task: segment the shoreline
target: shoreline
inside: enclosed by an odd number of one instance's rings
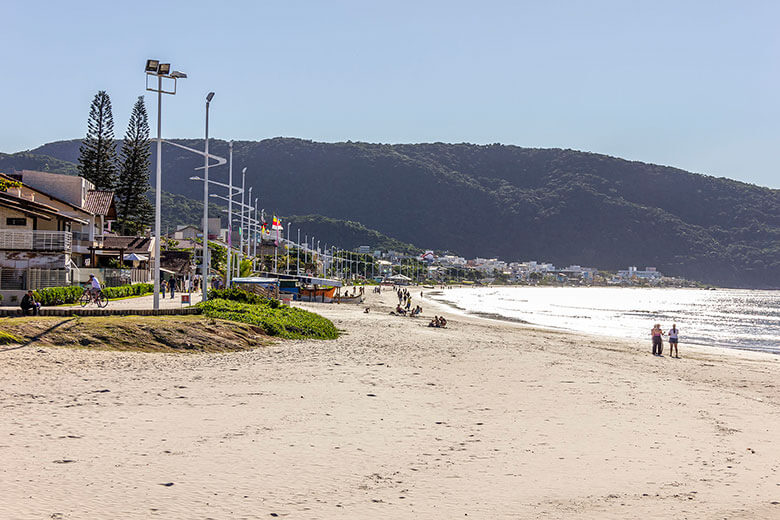
[[[440,307],[423,297],[423,318],[392,317],[394,293],[367,293],[366,305],[295,304],[331,319],[344,334],[336,340],[275,341],[255,350],[209,354],[154,354],[31,346],[5,353],[0,368],[6,421],[0,423],[2,518],[269,518],[272,514],[292,518],[538,518],[775,518],[780,512],[780,448],[774,438],[780,423],[780,363],[684,349],[682,359],[654,358],[644,343],[540,330],[528,326],[448,313],[448,328],[428,328],[427,323]]]
[[[568,328],[542,325],[518,318],[509,317],[496,313],[471,311],[449,300],[432,297],[427,299],[428,302],[434,302],[442,308],[461,316],[479,318],[503,322],[520,324],[540,330],[556,331],[592,337],[602,337],[591,332]],[[780,350],[776,352],[769,351],[759,348],[732,346],[717,346],[707,343],[690,341],[686,341],[683,347],[717,352],[724,351],[733,355],[744,354],[750,354],[767,355],[780,361]],[[607,334],[609,338],[631,341],[641,341],[636,337],[611,335]],[[442,289],[424,289],[423,292],[429,292],[434,296],[445,295]],[[632,289],[648,289],[640,287],[628,287]],[[668,342],[664,341],[665,349],[668,349]],[[511,288],[520,288],[525,286],[511,286]],[[589,287],[581,287],[581,289],[589,289]],[[474,287],[464,287],[467,288],[474,289]],[[621,287],[615,289],[627,289]],[[681,288],[695,290],[699,289]]]

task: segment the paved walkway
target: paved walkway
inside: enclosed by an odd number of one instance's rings
[[[153,309],[153,296],[152,294],[140,297],[109,301],[107,308],[132,309]],[[159,308],[164,309],[185,307],[189,304],[182,304],[181,295],[186,293],[175,292],[175,296],[172,300],[166,291],[166,298],[163,299],[161,293],[160,304]],[[191,305],[201,302],[201,292],[190,293]]]
[[[133,298],[110,300],[106,309],[145,310],[153,309],[153,295],[150,294],[145,296]],[[161,298],[159,309],[177,309],[188,306],[188,304],[182,304],[181,297],[182,293],[176,292],[175,296],[172,300],[166,291],[166,299]],[[190,293],[191,305],[201,302],[201,293]],[[19,308],[18,304],[0,306],[0,310],[7,311],[15,311]],[[92,304],[85,307],[87,309],[99,309],[96,305]],[[61,306],[59,307],[44,307],[48,309],[64,309],[69,307]]]

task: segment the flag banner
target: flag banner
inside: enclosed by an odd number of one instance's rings
[[[272,224],[272,229],[278,231],[282,229],[281,219],[277,218],[274,214]]]

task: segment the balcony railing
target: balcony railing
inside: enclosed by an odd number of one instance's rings
[[[70,232],[60,231],[21,231],[2,229],[0,232],[0,250],[54,251],[70,251],[72,246],[72,236]]]

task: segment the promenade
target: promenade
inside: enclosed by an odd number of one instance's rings
[[[143,296],[130,298],[110,300],[105,309],[110,310],[125,310],[129,311],[140,310],[149,310],[153,309],[153,294]],[[182,303],[181,295],[186,293],[176,292],[173,299],[166,291],[166,298],[160,298],[159,309],[178,309],[194,305],[200,302],[203,295],[199,292],[190,293],[190,304]],[[16,312],[19,308],[18,302],[11,305],[4,305],[0,306],[0,314],[7,314]],[[42,310],[53,309],[67,309],[75,307],[81,309],[80,305],[69,305],[42,307]],[[92,304],[82,308],[86,309],[99,309],[96,305]]]

